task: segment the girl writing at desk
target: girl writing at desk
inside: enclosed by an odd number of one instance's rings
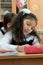
[[[0,39],[1,39],[8,30],[9,32],[10,27],[11,29],[12,21],[11,22],[12,18],[16,15],[13,13],[9,12],[5,12],[4,18],[3,21],[3,27],[1,27],[0,32],[0,36],[1,34]]]
[[[35,28],[37,24],[37,19],[35,15],[31,13],[28,9],[23,9],[25,10],[22,10],[14,17],[12,21],[13,21],[12,26],[12,31],[8,33],[8,32],[4,35],[6,36],[7,35],[6,39],[3,43],[1,42],[0,46],[2,47],[0,48],[3,49],[1,48],[6,49],[8,49],[9,51],[9,49],[13,51],[15,50],[18,51],[22,51],[22,49],[25,45],[29,44],[27,45],[40,45],[39,41],[40,41],[39,37],[36,32],[35,29]],[[5,46],[1,46],[1,45],[2,44],[5,44]],[[4,37],[3,40],[5,39]],[[9,33],[10,33],[10,34],[9,35]]]
[[[13,33],[13,39],[11,40],[13,40],[12,44],[15,45],[20,45],[18,47],[18,51],[22,51],[22,48],[26,45],[40,45],[40,39],[37,33],[35,28],[37,25],[37,17],[29,11],[26,9],[21,10],[17,15],[16,18],[13,19],[13,23],[14,22],[12,27]]]

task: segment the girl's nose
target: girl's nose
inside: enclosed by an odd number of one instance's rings
[[[29,30],[31,30],[31,27],[26,28]]]
[[[28,31],[32,31],[31,27],[28,27],[27,29]]]

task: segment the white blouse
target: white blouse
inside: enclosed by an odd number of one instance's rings
[[[4,35],[2,39],[0,39],[0,50],[7,50],[18,51],[15,49],[19,46],[18,45],[14,45],[10,44],[12,40],[12,32],[10,31],[8,32]],[[26,41],[28,41],[34,39],[33,44],[34,45],[40,45],[40,44],[37,37],[32,35],[31,36],[27,35],[26,37]]]
[[[12,34],[10,30],[9,32],[8,32],[4,35],[2,39],[0,39],[0,50],[7,50],[16,51],[17,45],[12,45],[10,44],[12,39]]]

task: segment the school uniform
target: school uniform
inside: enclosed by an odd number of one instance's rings
[[[4,37],[0,39],[0,50],[7,50],[16,51],[16,49],[18,45],[14,45],[10,44],[12,40],[12,33],[13,32],[9,31],[3,36]]]
[[[12,43],[10,44],[17,45],[23,45],[27,44],[32,45],[39,45],[40,44],[38,39],[37,36],[32,35],[28,34],[23,38],[22,42],[19,42],[19,43],[15,41],[15,35],[13,40],[12,38]]]
[[[0,31],[0,39],[3,37],[6,32],[6,31],[3,26],[2,28],[1,26]]]
[[[12,35],[12,31],[8,31],[4,36],[1,40],[0,38],[0,50],[4,50],[2,49],[7,50],[18,51],[15,49],[19,46],[17,45],[23,45],[27,44],[32,45],[39,45],[40,44],[37,37],[36,36],[27,34],[23,39],[23,41],[18,43],[18,42],[15,41],[15,35],[13,39]]]

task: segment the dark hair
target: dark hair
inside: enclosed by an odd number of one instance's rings
[[[34,14],[30,13],[31,14],[24,14],[23,17],[25,19],[35,20],[36,24],[37,24],[38,19],[37,18]]]
[[[23,31],[23,23],[24,19],[35,19],[33,20],[37,21],[37,17],[33,14],[32,13],[28,14],[24,14],[22,11],[20,14],[19,12],[16,16],[15,18],[14,16],[13,22],[14,22],[12,27],[12,31],[15,36],[15,40],[19,42],[18,43],[23,40],[24,36]],[[38,34],[31,34],[37,36],[37,38],[40,38],[36,35]],[[37,22],[36,23],[37,25]]]
[[[7,29],[7,24],[10,22],[12,22],[12,18],[16,15],[13,13],[6,13],[8,14],[4,15],[4,19],[3,24],[5,29]]]

